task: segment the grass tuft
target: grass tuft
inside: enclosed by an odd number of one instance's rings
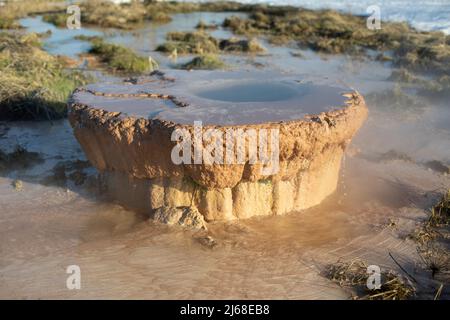
[[[181,65],[180,68],[189,70],[193,70],[197,69],[204,70],[223,69],[227,66],[226,65],[217,55],[206,54],[208,55],[204,55],[198,56],[194,58],[190,61],[185,64]]]
[[[403,278],[391,270],[387,271],[381,272],[381,289],[368,290],[367,285],[367,280],[369,275],[367,271],[368,264],[364,261],[360,259],[355,259],[349,262],[343,262],[339,261],[326,267],[324,275],[329,279],[343,287],[351,287],[356,290],[356,294],[353,298],[357,299],[380,300],[404,300],[412,297],[415,293],[415,288]]]
[[[162,45],[158,46],[156,50],[167,53],[172,53],[175,49],[178,54],[203,54],[218,53],[218,41],[207,33],[200,31],[196,32],[169,32],[166,36],[168,41]]]

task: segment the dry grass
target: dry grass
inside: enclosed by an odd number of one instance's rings
[[[200,20],[196,26],[196,29],[205,30],[213,30],[218,29],[219,26],[216,24],[208,24],[202,20]]]
[[[22,0],[20,1],[8,1],[4,6],[0,7],[0,29],[16,29],[20,28],[20,24],[17,21],[17,19],[22,18],[28,15],[37,14],[46,12],[50,11],[61,10],[65,2],[61,0],[60,1],[56,0],[51,1],[47,0]]]
[[[435,296],[435,300],[439,298],[443,288],[443,283],[450,283],[450,253],[448,249],[448,242],[444,241],[448,238],[448,230],[442,228],[450,226],[450,190],[448,190],[446,194],[444,194],[438,203],[431,208],[431,213],[428,219],[420,229],[416,230],[410,237],[418,243],[417,251],[423,263],[423,268],[431,273],[431,279],[440,280],[441,284]]]
[[[82,12],[81,22],[88,25],[124,29],[134,29],[139,27],[145,21],[151,21],[157,23],[166,23],[172,20],[171,14],[180,13],[186,13],[198,11],[250,11],[255,6],[229,2],[196,3],[182,2],[164,2],[146,1],[143,3],[136,1],[129,4],[115,4],[109,1],[101,0],[90,0],[80,4]],[[48,14],[45,20],[58,26],[65,26],[66,15],[64,12]]]
[[[156,61],[149,57],[143,57],[138,55],[132,50],[123,46],[109,43],[97,38],[93,38],[92,43],[92,47],[89,52],[99,57],[101,61],[107,65],[110,71],[131,74],[137,74],[149,71],[152,71],[159,67]]]
[[[67,186],[68,181],[72,181],[76,186],[82,185],[85,183],[88,177],[85,170],[91,166],[89,162],[80,160],[76,160],[74,161],[66,161],[60,162],[55,165],[51,171],[51,175],[44,178],[41,182],[45,185],[54,185],[58,186],[63,187]]]
[[[410,234],[408,236],[409,239],[411,239],[416,242],[420,245],[424,245],[431,241],[435,239],[439,236],[439,233],[435,230],[426,225],[415,230]]]
[[[224,26],[229,28],[237,34],[252,35],[265,35],[274,43],[284,43],[295,40],[299,45],[318,51],[328,53],[365,54],[367,49],[372,49],[380,51],[394,51],[394,64],[416,71],[427,71],[432,70],[445,74],[450,73],[450,37],[438,32],[420,32],[404,23],[384,22],[381,30],[367,30],[365,17],[356,16],[329,10],[319,10],[315,11],[288,7],[259,7],[249,18],[233,17],[224,20]]]
[[[437,204],[431,208],[431,214],[427,223],[428,227],[441,227],[450,225],[450,189],[447,192]]]
[[[327,266],[324,275],[329,279],[343,287],[348,287],[352,288],[357,292],[353,299],[384,300],[403,300],[412,297],[415,293],[415,288],[405,279],[391,270],[387,271],[382,271],[381,276],[381,289],[369,290],[367,287],[367,280],[369,275],[367,271],[368,264],[364,261],[360,259],[355,259],[349,262],[338,262]]]
[[[132,29],[137,27],[145,20],[146,10],[139,2],[133,2],[132,4],[122,5],[117,5],[108,1],[94,0],[90,0],[82,4],[81,9],[83,14],[82,15],[81,23],[103,27],[108,27],[124,29]]]
[[[169,32],[166,36],[167,42],[157,47],[157,51],[168,53],[172,53],[175,49],[178,54],[204,54],[217,53],[219,49],[218,48],[218,40],[213,37],[205,32],[199,31],[197,32]]]
[[[404,118],[415,118],[423,112],[427,108],[427,103],[422,99],[408,93],[400,85],[395,85],[393,88],[378,92],[372,92],[366,96],[366,102],[370,105],[378,107],[381,110],[386,111],[397,117]]]
[[[35,34],[29,34],[22,36],[11,33],[0,33],[0,118],[15,119],[32,119],[43,118],[50,119],[64,117],[66,110],[66,99],[77,86],[84,84],[90,79],[79,72],[70,72],[65,70],[62,62],[57,58],[50,55],[41,49],[39,36]]]
[[[22,147],[23,146],[18,145],[13,151],[9,153],[5,152],[0,149],[0,172],[5,171],[29,168],[35,164],[43,162],[43,160],[40,154],[36,152],[31,152]]]
[[[430,215],[427,220],[422,227],[414,231],[409,237],[415,241],[421,246],[429,246],[429,243],[439,238],[443,238],[442,234],[439,230],[439,228],[446,227],[450,226],[450,189],[444,194],[437,204],[433,206],[430,210]]]
[[[213,37],[209,34],[203,31],[197,31],[195,32],[169,32],[166,37],[168,41],[165,43],[157,47],[156,51],[161,51],[167,53],[171,53],[175,51],[179,54],[211,54],[219,52],[219,51],[231,53],[260,53],[265,51],[265,48],[261,46],[256,39],[249,39],[251,40],[233,38],[229,39],[219,40]]]
[[[447,281],[450,281],[450,254],[448,250],[443,247],[443,245],[435,243],[430,241],[421,246],[417,250],[426,268],[431,272],[431,276],[433,279],[437,277],[447,279]]]

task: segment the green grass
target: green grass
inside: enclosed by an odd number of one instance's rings
[[[135,74],[151,71],[158,67],[156,62],[148,57],[143,57],[138,55],[132,50],[120,45],[108,43],[95,37],[92,43],[92,47],[89,52],[99,57],[101,61],[106,64],[111,71],[119,71],[119,72]]]
[[[219,57],[215,55],[208,54],[206,55],[197,56],[187,63],[180,66],[180,68],[190,70],[204,70],[223,69],[227,66],[226,65]]]
[[[68,97],[75,88],[91,80],[80,72],[66,70],[62,62],[57,58],[46,53],[41,47],[39,35],[29,34],[22,36],[11,33],[0,33],[0,119],[52,119],[64,117],[66,112],[66,101]]]

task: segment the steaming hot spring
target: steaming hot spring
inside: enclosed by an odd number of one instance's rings
[[[206,222],[221,220],[243,219],[259,215],[279,215],[317,205],[336,190],[344,150],[368,115],[363,97],[350,88],[317,80],[311,81],[301,76],[268,72],[218,71],[155,71],[150,76],[123,80],[116,83],[99,83],[76,89],[69,102],[69,118],[75,135],[89,160],[100,172],[103,185],[111,196],[125,206],[151,214],[155,219],[170,224],[176,223],[204,228]]]

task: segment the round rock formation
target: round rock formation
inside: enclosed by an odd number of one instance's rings
[[[247,218],[258,215],[276,215],[307,208],[318,204],[336,189],[344,150],[367,116],[367,109],[361,95],[349,88],[316,81],[310,83],[300,76],[268,72],[184,71],[157,71],[146,77],[127,79],[121,82],[94,84],[77,89],[69,101],[69,119],[77,138],[91,163],[100,171],[110,194],[126,206],[151,213],[163,221],[166,212],[172,223],[185,221],[182,214],[188,212],[190,224],[203,225],[202,218],[208,221]]]

